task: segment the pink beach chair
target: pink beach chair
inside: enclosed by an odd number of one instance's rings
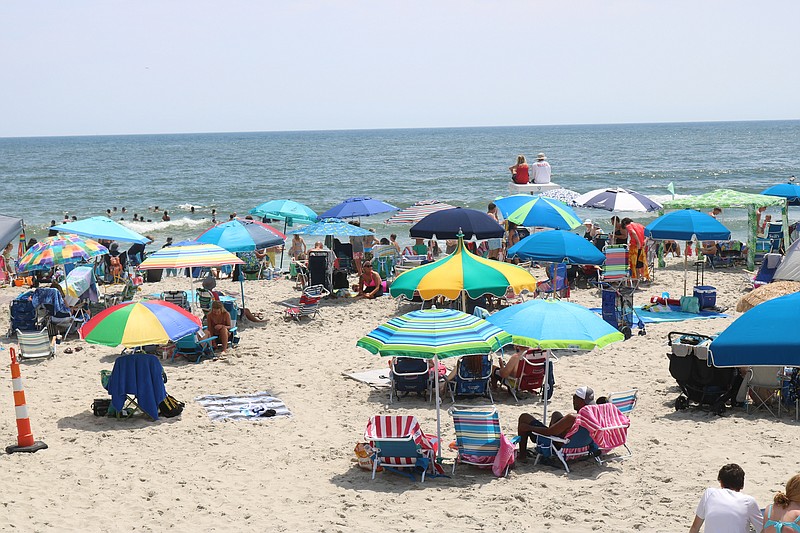
[[[365,431],[365,438],[372,448],[373,471],[371,476],[374,480],[378,466],[400,473],[399,469],[421,467],[422,473],[421,481],[424,482],[426,472],[443,473],[441,466],[436,463],[436,455],[439,443],[436,437],[428,436],[422,431],[418,422],[414,416],[377,415],[370,418]],[[408,476],[415,480],[412,472]]]

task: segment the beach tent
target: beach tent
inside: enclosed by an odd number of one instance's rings
[[[785,255],[777,269],[773,278],[775,280],[800,281],[800,251],[797,246],[800,245],[800,240],[797,240],[787,249]]]
[[[4,215],[0,215],[0,249],[4,249],[7,244],[15,239],[20,233],[24,232],[23,222],[22,218],[13,217]]]
[[[91,238],[121,242],[127,242],[143,244],[147,244],[151,241],[146,237],[125,227],[105,216],[97,216],[54,226],[51,228],[61,233],[69,233]]]
[[[788,248],[788,214],[784,199],[779,197],[745,193],[728,189],[720,189],[698,196],[692,196],[671,200],[664,203],[664,209],[687,209],[710,210],[716,207],[723,208],[746,208],[748,212],[748,247],[747,266],[749,270],[753,270],[755,266],[756,232],[756,211],[757,207],[783,206],[782,215],[783,219],[784,241]]]

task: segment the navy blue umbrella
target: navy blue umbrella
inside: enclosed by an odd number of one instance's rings
[[[439,239],[457,239],[459,234],[463,233],[464,239],[474,238],[481,240],[492,238],[501,238],[504,234],[504,229],[497,221],[485,213],[476,210],[457,207],[432,213],[421,220],[410,229],[410,237],[415,238],[431,238],[435,236]]]
[[[788,205],[795,206],[800,205],[800,184],[790,183],[785,183],[772,186],[759,193],[765,195],[782,197],[787,199]]]
[[[760,366],[800,366],[800,339],[795,328],[800,321],[800,293],[794,293],[761,303],[740,316],[710,344],[712,365],[719,367]]]
[[[591,207],[610,211],[641,212],[649,212],[659,210],[662,206],[658,203],[638,192],[620,188],[611,188],[607,189],[600,189],[594,190],[579,196],[575,200],[577,205],[583,207]]]
[[[532,234],[526,237],[509,249],[507,255],[511,257],[518,257],[524,260],[543,261],[561,263],[585,264],[600,265],[605,261],[605,255],[590,242],[577,234],[561,230],[552,230]]]
[[[354,218],[373,215],[397,210],[397,207],[387,203],[367,197],[350,198],[319,215],[320,220],[326,218]]]
[[[689,241],[696,237],[697,241],[718,241],[730,239],[731,232],[721,223],[713,217],[705,213],[690,209],[684,209],[666,214],[656,219],[645,227],[645,235],[657,240],[680,240]]]

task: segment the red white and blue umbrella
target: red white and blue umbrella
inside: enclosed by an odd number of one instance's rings
[[[578,196],[575,201],[578,206],[596,208],[611,211],[634,212],[649,212],[661,209],[662,205],[638,192],[621,188],[607,188],[594,190]]]

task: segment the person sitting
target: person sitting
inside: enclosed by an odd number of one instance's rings
[[[796,533],[800,531],[800,474],[796,474],[786,483],[785,492],[778,492],[773,499],[773,504],[770,504],[765,510],[764,517],[765,519],[763,533],[779,533],[784,529],[788,532]]]
[[[689,533],[698,533],[705,522],[705,532],[744,533],[750,531],[749,525],[753,526],[756,531],[762,531],[763,516],[754,498],[740,492],[744,485],[745,474],[742,468],[736,464],[726,464],[720,470],[718,476],[719,488],[709,488],[705,490],[698,505],[695,518],[690,528]]]
[[[472,376],[480,376],[483,370],[484,355],[479,355],[463,356],[457,363],[455,367],[445,377],[440,386],[440,395],[444,395],[448,391],[449,384],[454,383],[458,374],[459,366],[463,364],[466,365],[466,374]]]
[[[521,359],[527,348],[523,346],[515,345],[515,351],[506,363],[501,357],[499,360],[499,366],[493,366],[491,381],[490,383],[493,390],[497,390],[499,384],[505,379],[515,374]]]
[[[524,155],[518,155],[516,162],[513,166],[509,167],[509,169],[512,175],[512,181],[517,184],[527,184],[529,181],[529,166]]]
[[[664,248],[664,255],[671,254],[676,257],[680,258],[681,254],[680,247],[676,241],[672,240],[666,240],[663,242]]]
[[[222,302],[217,300],[212,303],[211,311],[207,315],[208,328],[205,338],[217,337],[214,342],[215,347],[219,348],[221,346],[223,354],[228,348],[229,332],[231,325],[231,319],[230,315],[226,310]]]
[[[569,414],[564,415],[559,412],[552,413],[549,428],[530,414],[524,413],[518,419],[519,451],[519,457],[523,462],[527,460],[527,447],[529,437],[535,444],[537,435],[564,437],[574,425],[576,418],[576,414]],[[595,404],[593,390],[587,386],[581,386],[575,392],[572,399],[574,409],[576,413],[584,406]]]
[[[414,254],[420,256],[427,255],[428,251],[428,246],[425,244],[424,239],[416,238],[415,243],[411,248]]]
[[[352,288],[358,292],[358,296],[362,296],[368,299],[373,299],[383,295],[383,291],[382,280],[379,274],[373,270],[372,264],[369,260],[362,263],[361,274],[359,277],[359,283]]]

